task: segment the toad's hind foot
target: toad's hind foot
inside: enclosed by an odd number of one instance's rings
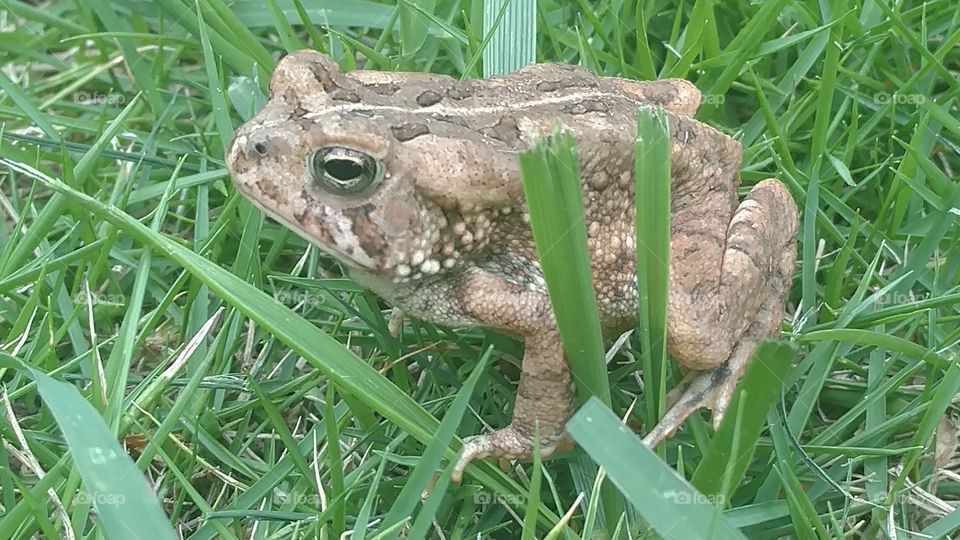
[[[756,185],[730,218],[723,244],[709,244],[697,239],[710,232],[699,229],[701,215],[691,214],[688,221],[678,225],[678,245],[688,251],[673,251],[671,265],[671,287],[668,309],[668,352],[682,364],[693,371],[673,394],[681,396],[644,440],[650,446],[654,446],[677,430],[686,418],[699,408],[713,409],[713,425],[719,427],[746,367],[760,341],[778,336],[794,266],[796,234],[799,222],[797,208],[787,188],[776,179],[768,179]],[[711,268],[716,263],[721,269],[719,278],[702,268]],[[701,257],[678,257],[676,253],[690,253]]]
[[[700,408],[712,410],[712,423],[715,430],[719,428],[738,382],[738,377],[734,376],[734,370],[729,363],[725,363],[711,370],[691,373],[675,388],[668,395],[669,409],[656,425],[642,440],[648,448],[654,448],[664,440],[673,436],[686,419]]]
[[[654,448],[665,439],[671,437],[685,420],[697,410],[702,408],[711,410],[713,429],[718,429],[728,409],[736,388],[746,369],[756,348],[762,340],[775,337],[779,334],[779,324],[782,314],[782,296],[776,288],[762,305],[753,324],[749,327],[740,341],[734,348],[727,362],[709,370],[692,372],[668,395],[668,403],[672,403],[667,412],[644,439],[644,443],[650,448]]]
[[[493,457],[500,458],[501,467],[510,460],[521,459],[527,460],[532,458],[534,453],[534,441],[531,435],[525,433],[521,430],[515,429],[512,425],[489,433],[466,438],[463,449],[453,470],[452,479],[458,485],[461,481],[464,469],[472,460]],[[564,432],[550,437],[541,438],[539,445],[541,458],[547,458],[558,451],[568,451],[572,445],[570,439]]]

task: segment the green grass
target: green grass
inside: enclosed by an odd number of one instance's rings
[[[443,538],[594,538],[636,538],[689,518],[704,535],[738,528],[747,538],[951,537],[960,526],[955,394],[960,390],[960,188],[960,77],[960,6],[949,0],[891,2],[843,0],[746,2],[538,2],[535,32],[478,1],[446,0],[389,3],[355,0],[83,2],[3,0],[0,85],[0,409],[0,538],[161,538],[155,519],[162,510],[172,535],[195,538],[340,538],[392,538],[400,531]],[[508,424],[522,344],[481,329],[456,331],[408,319],[394,338],[385,304],[343,278],[337,265],[238,197],[223,167],[223,153],[234,128],[256,108],[275,60],[286,50],[307,46],[333,54],[345,68],[425,70],[471,79],[517,65],[508,43],[483,25],[510,19],[519,42],[536,44],[536,60],[580,63],[600,73],[631,78],[686,77],[705,94],[699,117],[744,143],[743,190],[772,175],[786,182],[803,211],[799,255],[783,338],[799,351],[778,395],[764,383],[745,383],[742,412],[714,435],[704,414],[651,455],[630,454],[630,437],[591,435],[616,462],[586,448],[542,463],[516,465],[506,475],[491,462],[472,467],[462,486],[449,486],[446,466],[461,437]],[[641,355],[641,338],[633,335],[609,362],[610,405],[634,430],[644,434],[660,411],[661,394],[681,373]],[[681,491],[652,518],[617,500],[603,485],[621,485],[629,501],[652,500],[665,489]],[[699,495],[678,483],[660,483],[672,469],[701,491]],[[614,481],[600,479],[595,459]],[[436,472],[430,497],[420,498]],[[718,527],[703,529],[701,514]]]

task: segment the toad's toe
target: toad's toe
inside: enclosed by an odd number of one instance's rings
[[[475,459],[481,459],[489,457],[499,458],[502,466],[506,460],[529,459],[533,458],[535,445],[533,438],[521,430],[517,430],[512,425],[505,428],[496,430],[486,434],[470,437],[465,440],[463,449],[454,467],[452,479],[455,483],[460,483],[466,466]],[[547,458],[557,451],[566,451],[573,445],[565,433],[550,437],[541,439],[539,443],[539,451],[542,458]]]

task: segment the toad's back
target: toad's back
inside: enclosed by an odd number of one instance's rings
[[[689,118],[699,104],[699,92],[689,82],[678,80],[643,82],[595,76],[582,68],[551,64],[532,65],[508,76],[485,80],[461,81],[438,75],[357,70],[344,76],[327,57],[306,50],[285,57],[272,77],[269,104],[239,130],[227,158],[239,189],[265,211],[342,261],[356,278],[391,301],[426,319],[449,324],[476,324],[449,299],[463,275],[478,267],[528,288],[546,292],[527,220],[516,153],[562,125],[575,133],[578,143],[593,278],[603,322],[611,327],[632,320],[636,307],[633,189],[633,151],[636,111],[642,105],[664,106],[672,113],[674,181],[698,181],[686,173],[710,163],[699,163],[696,156],[727,155],[725,168],[738,167],[739,147],[733,140]],[[728,192],[721,202],[698,200],[696,208],[727,221],[735,203]],[[675,199],[684,206],[684,193],[704,193],[700,186],[674,185]],[[350,190],[342,189],[352,168],[362,172]],[[704,144],[720,148],[720,153],[703,152]]]

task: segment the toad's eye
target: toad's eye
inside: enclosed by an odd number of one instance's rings
[[[314,152],[309,159],[308,166],[313,179],[323,190],[335,195],[347,196],[359,194],[379,183],[384,174],[384,169],[381,163],[370,155],[346,147],[325,147]]]

